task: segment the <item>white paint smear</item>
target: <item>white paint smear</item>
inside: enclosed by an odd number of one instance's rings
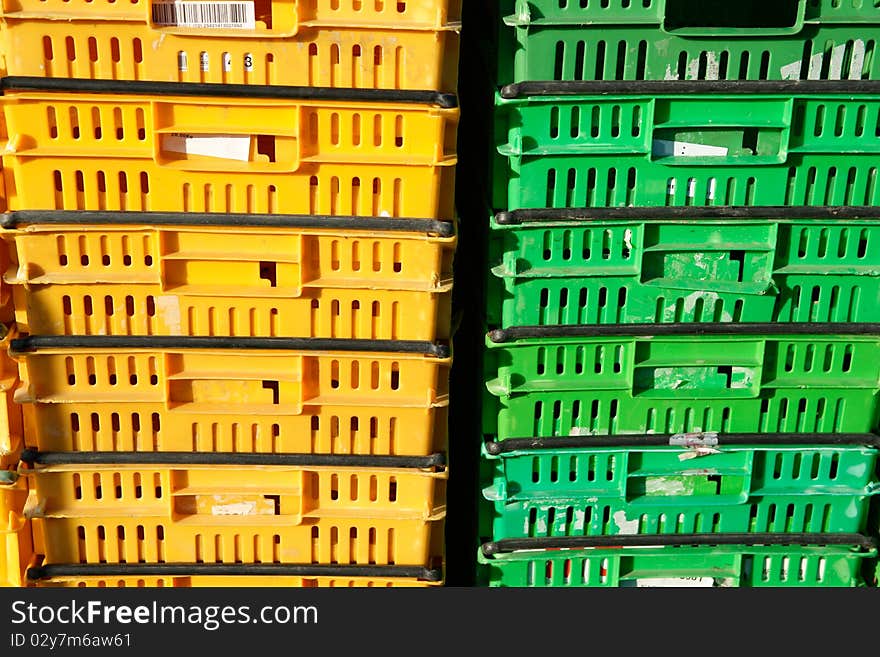
[[[168,152],[184,153],[190,155],[198,155],[223,159],[247,162],[250,158],[250,151],[251,137],[247,135],[208,135],[177,133],[162,136],[162,151]]]
[[[239,502],[241,503],[236,503],[221,505],[216,505],[212,506],[212,515],[217,516],[238,516],[255,515],[257,506],[255,502]]]
[[[180,302],[179,297],[172,295],[159,295],[155,299],[157,314],[163,321],[168,328],[169,334],[174,335],[181,335],[181,319]]]

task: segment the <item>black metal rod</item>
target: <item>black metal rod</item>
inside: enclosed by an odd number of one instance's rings
[[[230,337],[177,336],[52,336],[36,335],[13,339],[10,343],[10,351],[23,354],[50,348],[74,349],[78,348],[89,349],[111,348],[116,349],[200,349],[251,350],[345,351],[352,352],[378,352],[420,354],[442,358],[448,358],[451,352],[449,345],[420,341],[347,339],[332,338]]]
[[[811,546],[847,545],[865,549],[877,548],[877,539],[860,534],[840,533],[740,533],[720,534],[703,533],[705,534],[633,535],[506,539],[484,543],[481,547],[482,554],[487,557],[499,554],[530,550],[583,549],[609,547],[684,546],[705,546],[722,545],[753,546],[786,545]]]
[[[44,580],[62,577],[156,576],[186,576],[203,575],[226,576],[276,576],[329,577],[404,578],[412,578],[431,582],[442,581],[441,570],[415,566],[362,566],[354,565],[340,566],[305,564],[200,564],[180,563],[154,564],[49,564],[27,569],[28,580]]]
[[[643,434],[639,435],[568,436],[527,438],[511,438],[498,441],[488,439],[485,443],[486,451],[493,456],[516,451],[535,450],[553,450],[575,448],[632,447],[668,446],[672,436],[680,434]],[[757,433],[737,433],[703,432],[717,435],[719,446],[768,446],[824,446],[861,445],[880,449],[880,436],[872,433],[863,434],[855,433],[785,433],[779,432]]]
[[[654,97],[675,94],[762,94],[766,95],[783,94],[787,96],[825,94],[874,95],[880,93],[880,81],[870,80],[765,80],[755,81],[733,80],[648,80],[622,81],[604,80],[600,81],[529,81],[509,84],[501,88],[500,94],[503,99],[513,99],[546,96],[641,95]]]
[[[880,335],[880,323],[861,323],[797,322],[787,323],[771,322],[709,323],[696,322],[688,323],[613,324],[605,325],[569,325],[523,326],[492,330],[487,334],[492,343],[505,343],[520,339],[537,338],[601,337],[627,337],[725,335],[746,336],[798,335],[837,336],[866,335]]]
[[[459,106],[456,94],[427,90],[408,90],[314,87],[308,86],[173,82],[68,78],[47,78],[31,76],[11,76],[0,79],[0,91],[68,92],[157,96],[204,96],[273,99],[281,99],[428,104],[446,108],[453,108]]]
[[[346,455],[324,454],[298,454],[292,453],[270,454],[258,454],[211,452],[196,453],[190,452],[41,452],[37,450],[25,449],[19,458],[24,463],[46,465],[223,465],[250,466],[308,466],[312,467],[327,466],[349,468],[396,468],[425,469],[445,466],[446,456],[440,453],[424,456]]]
[[[441,237],[449,237],[455,235],[455,224],[449,221],[427,219],[315,215],[257,214],[225,213],[108,211],[28,210],[10,212],[0,215],[0,227],[10,229],[25,225],[37,224],[54,225],[108,225],[215,226],[283,228],[319,228],[323,229],[404,232],[419,234],[436,234]]]
[[[580,208],[531,208],[496,212],[495,221],[500,225],[517,225],[541,222],[585,222],[617,220],[667,221],[689,219],[732,219],[760,221],[770,219],[787,223],[800,220],[825,219],[880,219],[880,207],[870,206],[676,206],[628,207]]]

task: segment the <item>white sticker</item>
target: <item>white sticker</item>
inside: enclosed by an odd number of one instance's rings
[[[152,7],[152,22],[160,26],[170,26],[190,28],[225,29],[235,29],[252,30],[256,29],[254,5],[253,1],[228,2],[195,0],[154,0]]]
[[[244,67],[246,72],[253,72],[254,68],[254,61],[252,53],[246,53],[244,56]]]
[[[179,71],[184,72],[188,72],[188,57],[186,51],[179,51],[178,56],[178,65]]]
[[[247,162],[250,158],[251,137],[238,135],[207,135],[172,133],[163,136],[161,149],[165,152],[174,152]]]
[[[210,62],[209,55],[206,51],[202,51],[199,56],[200,64],[200,68],[202,72],[208,72],[209,70]]]
[[[641,578],[636,580],[636,587],[683,587],[687,588],[698,587],[712,587],[714,584],[714,579],[710,577],[683,577],[679,578],[671,577],[669,578]]]
[[[224,72],[231,72],[232,68],[232,58],[230,52],[224,52],[222,57],[223,63],[223,68]]]
[[[702,156],[721,157],[728,155],[728,149],[725,147],[714,146],[685,142],[655,139],[652,143],[652,152],[655,157],[666,157],[670,156],[689,157],[698,157]]]

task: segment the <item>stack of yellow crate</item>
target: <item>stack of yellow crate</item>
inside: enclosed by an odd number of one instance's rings
[[[459,1],[453,0],[262,0],[201,2],[161,0],[9,0],[0,11],[2,86],[2,223],[7,364],[2,384],[10,401],[0,492],[0,583],[15,586],[411,586],[443,583],[450,305],[456,230],[453,195],[456,156]]]

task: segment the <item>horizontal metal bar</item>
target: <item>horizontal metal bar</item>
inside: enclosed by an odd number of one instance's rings
[[[134,80],[116,80],[73,78],[47,78],[32,76],[8,76],[0,79],[0,91],[70,92],[159,96],[205,96],[271,99],[283,99],[428,104],[446,108],[458,107],[458,100],[456,94],[427,90],[411,90],[322,87],[279,85],[258,85],[215,83],[168,82]]]
[[[369,468],[402,468],[423,469],[445,466],[446,456],[440,453],[424,456],[353,455],[283,453],[275,454],[253,453],[195,452],[43,452],[27,449],[21,453],[20,459],[23,463],[46,465],[224,465],[251,466],[321,466]]]
[[[780,545],[815,546],[841,545],[857,547],[863,549],[872,549],[877,547],[877,539],[860,534],[836,533],[761,533],[749,534],[745,533],[717,534],[694,534],[649,535],[645,534],[608,536],[566,537],[507,539],[485,543],[480,547],[484,556],[489,557],[499,554],[533,550],[580,549],[642,547],[735,545],[743,547]]]
[[[331,338],[233,337],[177,336],[54,336],[36,335],[13,339],[10,343],[11,352],[24,354],[52,348],[74,349],[78,348],[89,349],[111,348],[118,349],[212,349],[235,350],[283,350],[373,352],[419,354],[447,359],[452,351],[448,345],[422,341],[351,339]]]
[[[0,215],[0,227],[10,229],[25,225],[37,224],[54,225],[117,225],[160,226],[217,226],[283,228],[317,228],[326,229],[401,232],[408,232],[420,234],[436,234],[443,238],[455,235],[455,224],[449,221],[427,219],[314,215],[253,214],[229,213],[107,211],[27,210],[10,212]]]

